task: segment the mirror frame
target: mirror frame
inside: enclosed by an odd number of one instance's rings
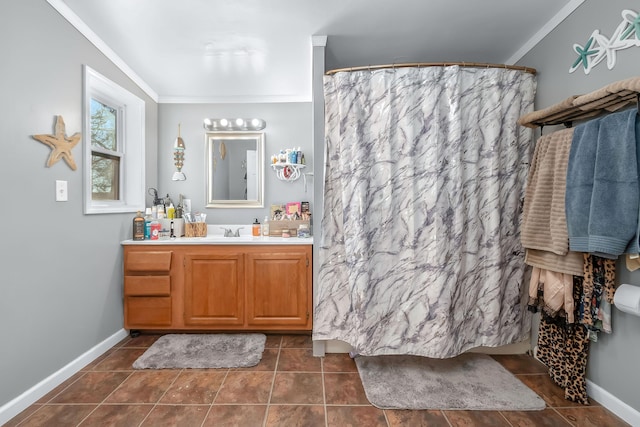
[[[206,197],[206,208],[264,208],[264,183],[265,179],[264,168],[265,132],[239,131],[212,131],[210,132],[205,132],[205,157],[206,181],[205,185]],[[257,199],[247,200],[228,200],[214,199],[213,190],[213,180],[214,140],[221,140],[225,141],[225,145],[232,144],[236,141],[255,140],[257,148],[256,158],[256,171],[258,179],[258,192]]]

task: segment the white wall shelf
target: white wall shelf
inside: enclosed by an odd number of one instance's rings
[[[298,164],[282,162],[272,163],[271,166],[276,173],[278,179],[284,181],[290,181],[288,182],[296,181],[302,174],[301,170],[307,166],[304,164]]]

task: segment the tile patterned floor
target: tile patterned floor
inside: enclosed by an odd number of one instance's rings
[[[253,368],[231,369],[133,371],[130,365],[157,339],[158,335],[142,335],[135,338],[127,338],[7,423],[6,427],[56,426],[187,426],[306,426],[367,426],[604,426],[611,427],[628,425],[594,401],[587,407],[564,400],[562,390],[551,383],[544,366],[529,356],[523,355],[493,357],[543,398],[548,405],[543,411],[512,412],[482,411],[423,411],[381,410],[370,405],[364,393],[355,364],[346,354],[328,354],[323,358],[313,358],[311,337],[291,335],[268,335],[262,361]]]

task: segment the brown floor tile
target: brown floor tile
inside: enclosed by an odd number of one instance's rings
[[[441,426],[599,426],[616,427],[628,425],[593,400],[590,407],[564,400],[564,391],[552,382],[542,364],[527,355],[501,355],[493,357],[543,398],[549,407],[542,411],[504,412],[466,411],[381,411],[367,401],[354,361],[346,354],[328,354],[322,358],[313,358],[311,337],[307,335],[287,335],[269,334],[261,363],[254,367],[229,370],[133,370],[131,364],[161,335],[143,336],[132,339],[128,337],[7,423],[7,427],[30,426],[103,426],[168,425],[239,426],[248,427],[305,425],[334,426]]]
[[[20,424],[20,427],[75,427],[88,415],[96,408],[96,405],[43,405],[40,409],[33,414]]]
[[[74,374],[69,378],[39,399],[36,403],[46,403],[48,402],[57,395],[84,375],[86,373],[81,371]]]
[[[548,369],[545,365],[529,355],[523,354],[517,355],[490,355],[510,372],[513,374],[548,374]]]
[[[278,361],[277,370],[280,371],[291,371],[314,372],[321,372],[321,358],[313,357],[312,350],[308,349],[298,349],[284,348],[280,350],[280,356]]]
[[[143,348],[119,348],[114,351],[102,361],[93,367],[93,371],[113,371],[120,370],[129,371],[133,370],[132,366],[133,362],[143,354],[147,350]]]
[[[80,370],[82,371],[88,371],[92,370],[112,353],[115,351],[115,347],[108,350],[104,353],[89,363]]]
[[[36,411],[41,408],[42,405],[38,404],[33,404],[8,421],[1,427],[14,427],[24,420],[30,416]]]
[[[134,338],[130,337],[121,344],[118,348],[147,348],[151,346],[156,340],[162,336],[162,334],[142,334]]]
[[[274,426],[301,427],[325,427],[325,415],[323,406],[307,405],[302,406],[290,405],[283,406],[281,405],[271,405],[268,410],[268,414],[266,424],[267,427]]]
[[[386,427],[387,424],[383,410],[370,406],[326,406],[327,427],[334,427],[363,426],[372,427]]]
[[[240,426],[247,427],[262,427],[267,408],[267,405],[213,405],[202,427],[236,427]]]
[[[601,406],[595,407],[569,408],[559,408],[555,410],[575,426],[600,426],[613,427],[630,426],[627,423],[612,413]]]
[[[226,372],[207,370],[185,370],[180,373],[178,377],[167,391],[160,401],[163,404],[211,404],[213,401],[221,385],[227,374]]]
[[[265,348],[280,348],[281,343],[282,341],[282,335],[276,334],[267,334],[266,337]]]
[[[354,360],[347,354],[339,353],[333,354],[326,354],[322,359],[323,372],[357,372],[357,367]]]
[[[546,427],[544,426],[553,427],[559,427],[563,426],[568,427],[570,424],[565,420],[552,408],[546,408],[545,410],[539,411],[503,411],[502,414],[512,425],[520,427]]]
[[[86,372],[84,375],[51,400],[51,403],[100,403],[116,389],[130,374],[127,372]]]
[[[269,372],[251,371],[247,372],[243,371],[233,371],[228,374],[219,391],[214,403],[259,404],[268,402],[273,377],[273,373]]]
[[[113,427],[127,427],[139,425],[149,413],[154,405],[99,405],[80,425],[80,427],[102,427],[106,426]]]
[[[271,398],[271,403],[278,404],[324,404],[322,382],[322,374],[318,373],[283,373],[277,372]]]
[[[244,368],[234,368],[233,371],[269,371],[273,372],[276,368],[276,364],[278,359],[278,355],[280,350],[276,348],[266,348],[263,352],[262,357],[260,361],[256,366]]]
[[[343,405],[353,405],[360,404],[369,405],[370,403],[366,396],[360,377],[358,373],[326,373],[324,376],[326,399],[326,404]]]
[[[205,418],[209,410],[209,405],[157,405],[152,410],[141,426],[157,427],[158,426],[200,426]]]
[[[154,370],[150,371],[135,371],[128,377],[114,393],[109,396],[106,401],[108,403],[156,403],[162,396],[176,378],[180,371],[174,370]]]
[[[312,348],[313,345],[311,335],[284,335],[282,342],[282,348]]]
[[[517,375],[517,378],[539,395],[549,406],[556,407],[583,407],[584,405],[570,401],[564,398],[564,390],[552,382],[548,374],[541,374],[539,375]],[[592,402],[593,404],[597,404],[596,402]]]
[[[500,412],[494,411],[443,411],[444,414],[449,421],[452,427],[462,426],[469,427],[467,426],[482,427],[501,427],[499,426],[509,427],[510,425],[502,415]]]
[[[390,427],[418,426],[433,427],[448,427],[450,426],[446,418],[442,412],[438,410],[384,410]]]

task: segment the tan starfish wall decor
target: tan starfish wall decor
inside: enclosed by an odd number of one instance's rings
[[[56,116],[55,131],[55,135],[46,134],[32,135],[33,138],[49,146],[52,150],[50,154],[46,166],[50,167],[62,158],[69,166],[72,170],[76,170],[77,166],[73,158],[72,149],[77,145],[81,138],[81,133],[76,133],[69,137],[66,137],[65,132],[65,124],[62,116]]]

